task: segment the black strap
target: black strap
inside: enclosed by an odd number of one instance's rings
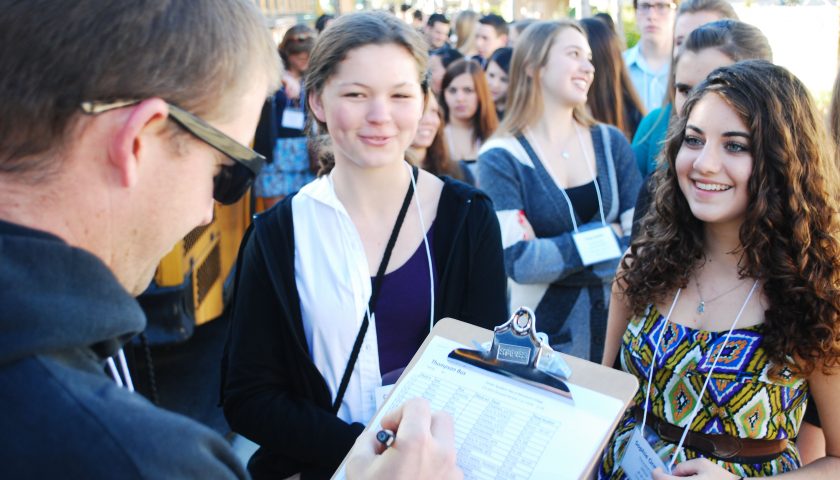
[[[369,301],[368,311],[365,312],[362,323],[354,343],[353,349],[347,363],[333,406],[333,413],[337,413],[340,407],[354,369],[369,323],[368,312],[374,312],[380,288],[390,257],[406,215],[414,192],[413,186],[410,182],[407,192],[393,228],[372,286],[372,292]],[[413,166],[412,171],[415,181],[418,177],[418,168]]]
[[[224,392],[226,386],[229,361],[230,344],[232,336],[235,308],[235,302],[238,297],[238,292],[243,260],[248,242],[255,229],[255,219],[253,210],[251,213],[251,221],[243,235],[240,243],[233,273],[233,291],[229,305],[227,306],[228,318],[228,322],[226,338],[223,348],[221,363],[221,371],[219,397],[219,401],[216,407],[223,407],[225,399]],[[250,189],[252,197],[250,202],[252,210],[254,203],[253,189]]]

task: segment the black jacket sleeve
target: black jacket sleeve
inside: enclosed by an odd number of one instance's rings
[[[273,163],[273,153],[277,130],[274,97],[270,97],[266,101],[263,106],[255,134],[254,141],[254,150],[266,157],[268,163]]]
[[[348,425],[331,412],[331,396],[322,377],[310,359],[301,325],[299,301],[294,281],[294,250],[291,220],[290,198],[256,220],[256,228],[243,249],[243,257],[232,313],[228,350],[227,372],[223,399],[224,413],[232,429],[257,443],[264,449],[260,458],[273,463],[271,470],[291,473],[313,469],[336,468],[363,429],[361,424]],[[288,212],[289,225],[279,226],[277,212],[285,208]]]
[[[468,270],[465,280],[466,284],[461,305],[461,320],[490,330],[507,320],[507,279],[505,271],[500,227],[490,199],[481,193],[473,197],[466,220],[466,231],[469,238],[469,251]]]

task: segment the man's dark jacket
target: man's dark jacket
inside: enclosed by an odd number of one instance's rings
[[[72,247],[53,235],[0,221],[0,446],[0,477],[6,479],[27,478],[97,479],[244,478],[248,475],[224,439],[213,431],[185,417],[155,407],[142,396],[117,386],[104,372],[104,359],[117,351],[124,341],[145,328],[145,316],[134,298],[120,284],[105,264],[89,252]]]

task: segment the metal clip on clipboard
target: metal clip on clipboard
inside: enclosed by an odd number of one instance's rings
[[[540,339],[535,330],[535,315],[528,307],[520,307],[507,322],[494,328],[494,339],[489,349],[478,344],[480,351],[460,348],[454,350],[449,354],[450,358],[508,377],[571,399],[571,393],[565,381],[571,376],[571,369],[558,353]]]

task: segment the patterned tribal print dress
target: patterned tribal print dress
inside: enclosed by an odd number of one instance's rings
[[[792,375],[790,369],[772,364],[762,346],[762,325],[734,330],[727,347],[721,356],[703,398],[702,407],[690,425],[693,431],[711,434],[727,434],[744,438],[765,439],[796,438],[802,420],[808,395],[807,381]],[[727,332],[713,332],[698,330],[668,322],[656,359],[649,411],[671,424],[684,427],[697,403],[703,383],[718,351],[723,344]],[[643,407],[650,364],[655,343],[667,322],[654,306],[649,306],[643,316],[633,318],[623,336],[620,357],[622,368],[639,378],[640,387],[634,399],[635,404]],[[773,475],[798,468],[801,464],[798,452],[791,440],[786,451],[774,459],[761,464],[740,464],[709,459],[736,475],[748,477]],[[624,416],[605,451],[599,471],[599,479],[624,478],[620,465],[626,444],[637,422],[629,410]],[[651,445],[667,466],[676,448],[676,444],[660,439]],[[694,450],[683,448],[674,464],[703,456]]]

